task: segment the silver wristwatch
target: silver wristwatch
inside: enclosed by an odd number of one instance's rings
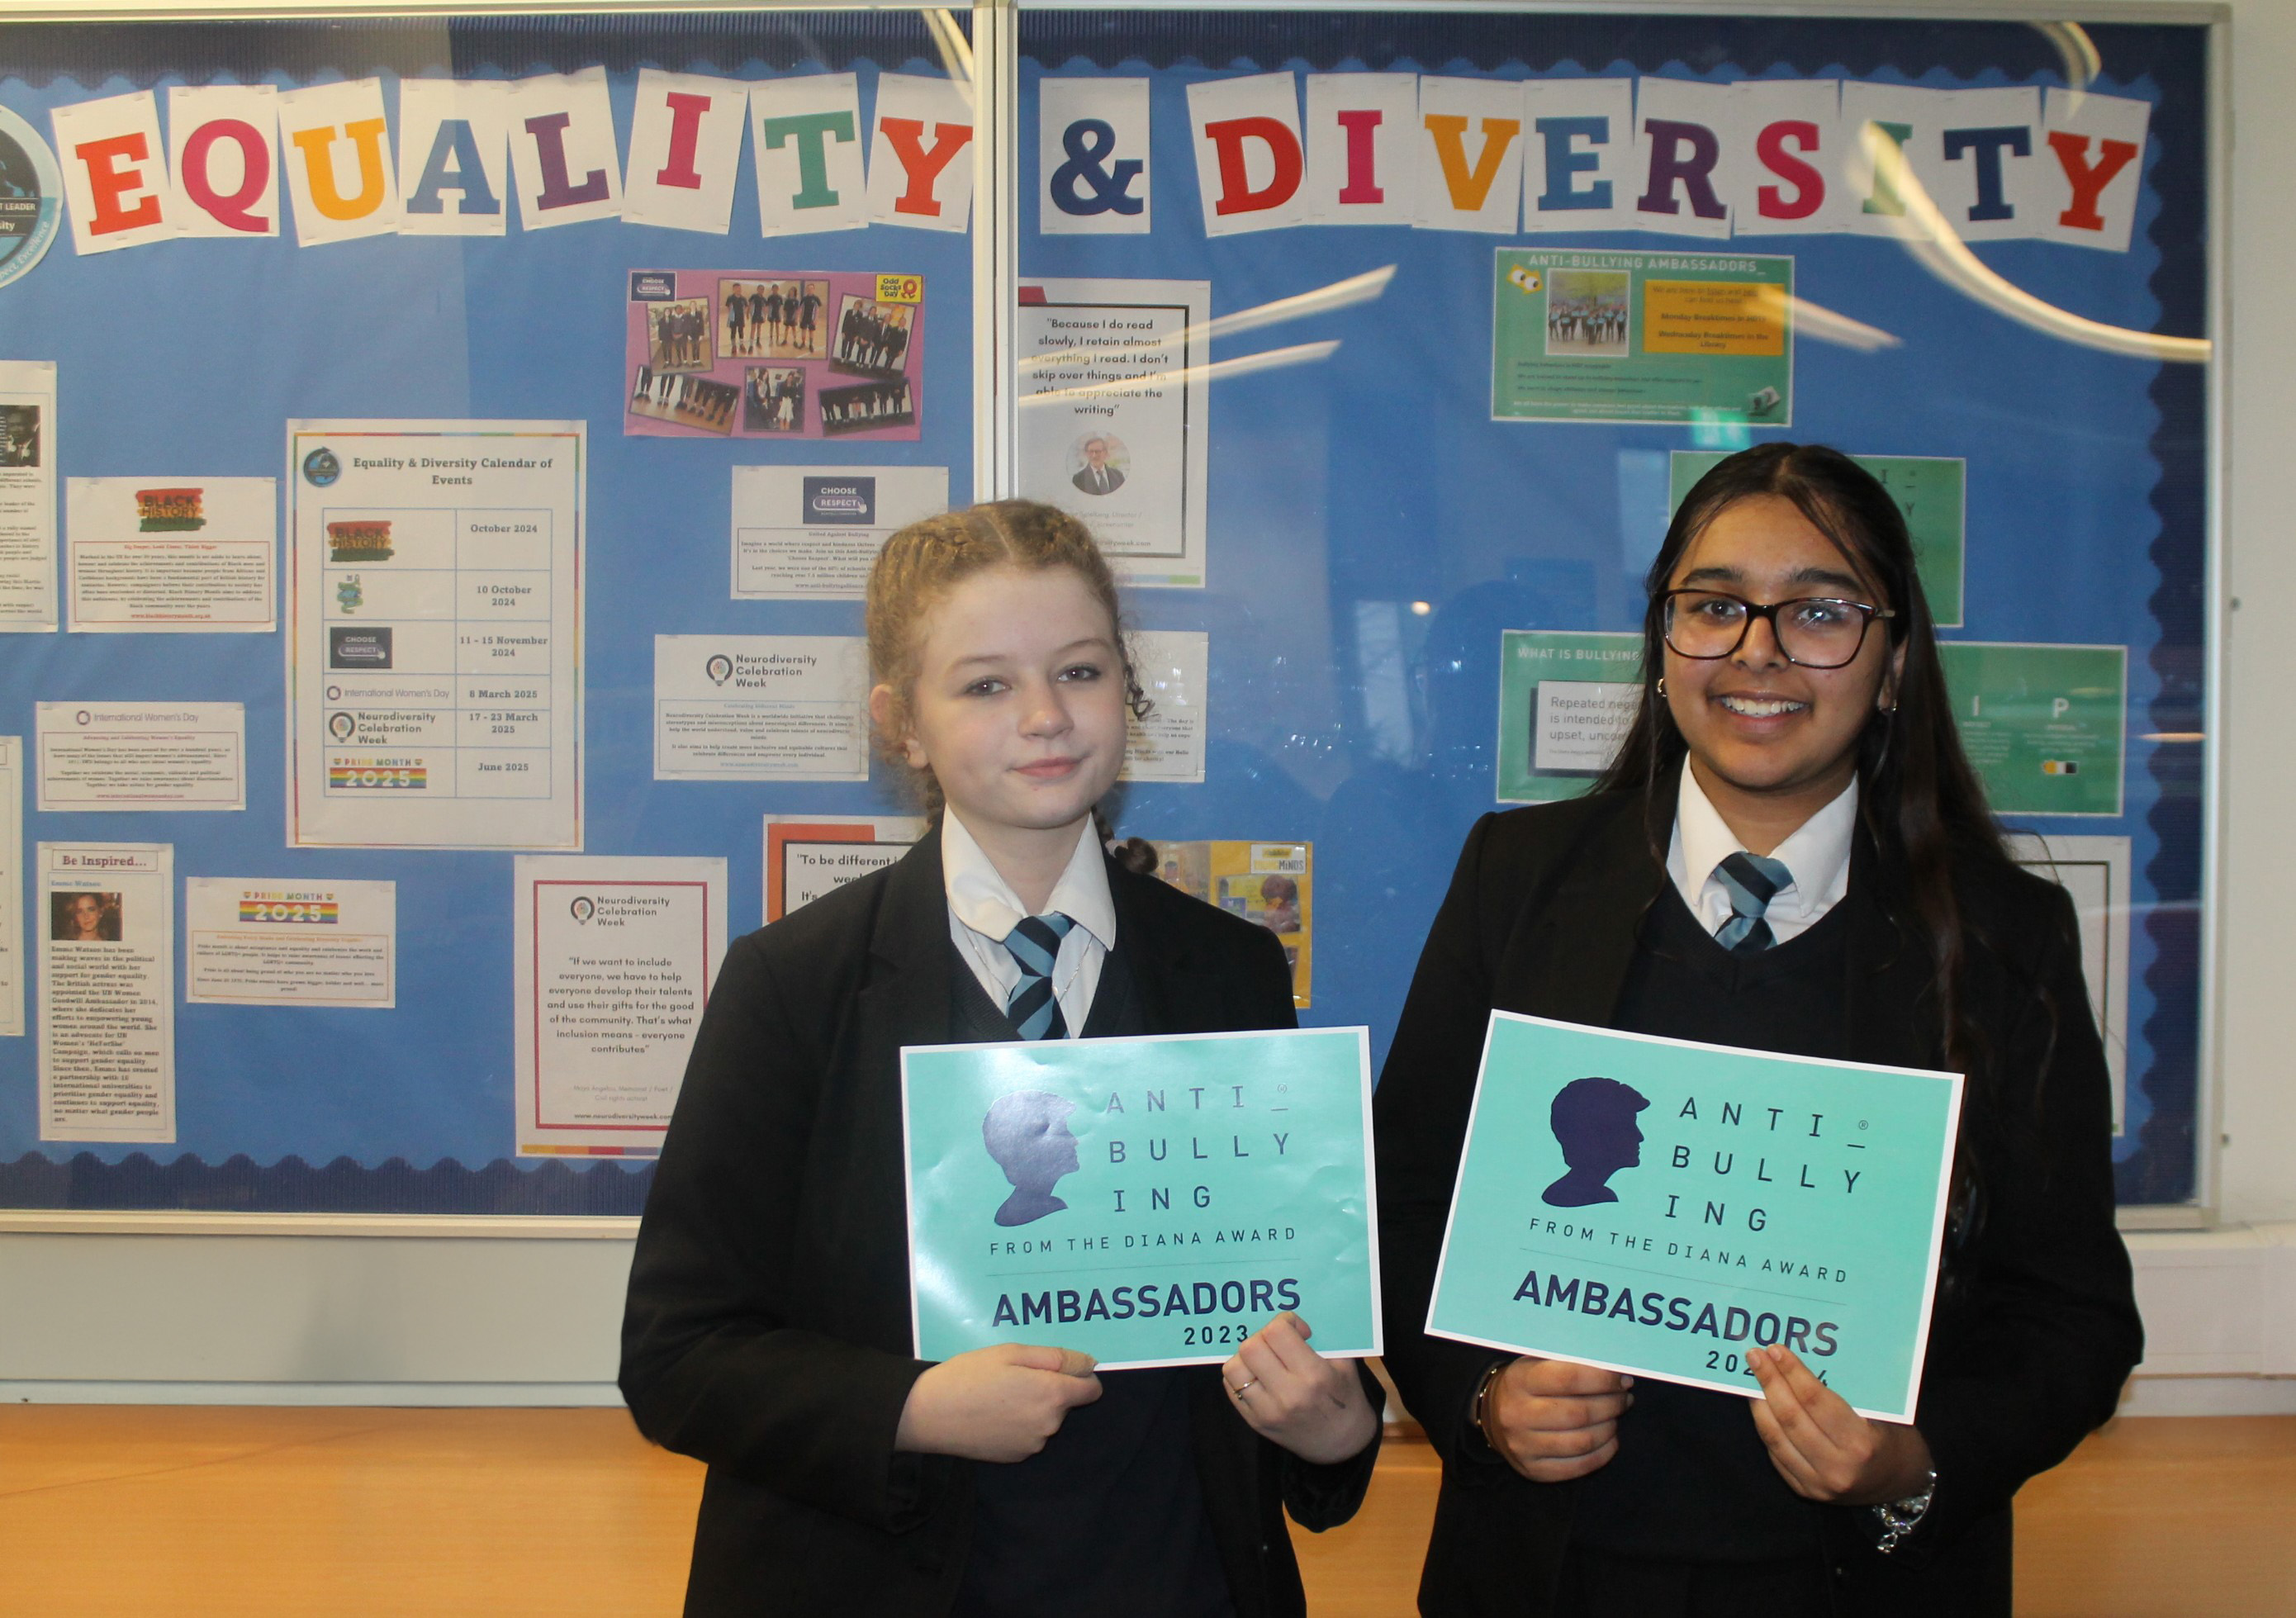
[[[1878,1525],[1876,1549],[1885,1555],[1894,1551],[1917,1527],[1929,1509],[1935,1491],[1937,1475],[1933,1468],[1928,1472],[1924,1486],[1917,1494],[1895,1501],[1870,1507]]]

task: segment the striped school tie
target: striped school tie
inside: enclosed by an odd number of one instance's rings
[[[1770,948],[1776,941],[1764,914],[1772,899],[1793,880],[1788,867],[1779,860],[1740,851],[1730,854],[1717,866],[1714,875],[1725,885],[1734,913],[1715,933],[1717,941],[1734,953],[1751,955]]]
[[[1021,919],[1003,942],[1021,969],[1021,976],[1006,1002],[1006,1013],[1024,1039],[1064,1039],[1068,1031],[1053,987],[1052,975],[1062,938],[1074,924],[1072,918],[1060,912]]]

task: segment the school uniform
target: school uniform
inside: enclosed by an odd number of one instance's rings
[[[1989,1082],[1972,1083],[1958,1149],[1980,1190],[1949,1228],[1915,1417],[1938,1475],[1919,1526],[1886,1556],[1869,1507],[1814,1505],[1793,1494],[1770,1466],[1742,1399],[1639,1378],[1607,1466],[1565,1483],[1525,1481],[1493,1452],[1470,1418],[1472,1393],[1498,1355],[1423,1333],[1489,1011],[1497,1008],[1596,1026],[1879,1064],[1932,1068],[1945,1065],[1930,954],[1914,926],[1911,894],[1858,822],[1854,788],[1777,850],[1795,880],[1772,899],[1773,948],[1734,954],[1712,935],[1732,909],[1707,875],[1736,842],[1681,770],[1654,789],[1677,808],[1671,840],[1653,838],[1638,790],[1486,816],[1473,827],[1421,958],[1375,1100],[1389,1370],[1443,1460],[1443,1480],[1419,1598],[1426,1614],[1750,1610],[1864,1614],[2008,1614],[2011,1606],[2011,1496],[2108,1417],[2142,1347],[2127,1254],[2113,1224],[2107,1071],[2083,984],[2074,910],[2061,887],[2022,873],[1955,883],[1970,942],[1965,992],[1994,1057]]]
[[[643,1433],[709,1463],[685,1606],[687,1614],[985,1614],[1049,1612],[1262,1618],[1306,1610],[1283,1515],[1318,1531],[1351,1516],[1369,1480],[1377,1445],[1332,1466],[1310,1466],[1253,1433],[1232,1407],[1216,1366],[1103,1375],[1102,1400],[1073,1410],[1040,1455],[1010,1467],[893,1450],[901,1410],[925,1363],[912,1357],[898,1053],[906,1046],[1019,1037],[1004,1007],[1020,969],[997,940],[1022,912],[953,817],[901,858],[733,945],[702,1022],[639,1234],[624,1328],[621,1389]],[[1087,830],[1048,908],[1072,916],[1049,977],[1066,1025],[1086,1037],[1293,1027],[1289,970],[1274,935],[1106,859]]]

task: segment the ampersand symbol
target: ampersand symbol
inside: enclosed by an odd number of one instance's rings
[[[1116,136],[1110,123],[1096,119],[1080,119],[1071,124],[1062,135],[1062,145],[1070,160],[1058,167],[1049,181],[1054,203],[1065,213],[1086,218],[1111,211],[1128,217],[1141,214],[1146,199],[1128,196],[1129,187],[1145,167],[1141,160],[1123,159],[1104,168],[1102,162],[1116,147]],[[1080,193],[1079,186],[1088,186],[1093,195],[1088,199]]]

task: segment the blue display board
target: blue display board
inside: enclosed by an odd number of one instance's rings
[[[2200,1040],[2206,530],[2205,369],[2083,348],[2008,320],[1929,273],[1894,239],[1842,232],[1700,240],[1650,233],[1316,225],[1215,234],[1189,90],[1267,74],[1393,73],[1497,84],[1608,81],[1699,89],[1759,79],[1962,90],[2066,86],[2058,45],[2023,24],[1483,14],[1022,12],[1019,150],[1021,275],[1207,282],[1215,320],[1392,267],[1380,293],[1212,341],[1202,587],[1136,590],[1138,627],[1209,637],[1205,779],[1128,788],[1120,829],[1150,838],[1313,843],[1311,1025],[1369,1024],[1377,1064],[1466,828],[1498,803],[1502,637],[1510,631],[1628,632],[1641,621],[1640,579],[1667,522],[1672,456],[1782,437],[1966,464],[1961,641],[2126,647],[2118,813],[2017,824],[2129,840],[2125,1129],[2116,1147],[2123,1202],[2174,1203],[2194,1196]],[[589,427],[585,853],[726,858],[734,933],[761,923],[760,814],[881,815],[901,808],[892,780],[758,786],[653,777],[653,637],[677,634],[857,635],[857,604],[728,598],[728,482],[736,465],[947,466],[952,503],[970,498],[970,241],[891,223],[765,238],[747,150],[725,236],[611,220],[463,239],[389,235],[326,245],[187,239],[82,256],[67,234],[0,296],[0,357],[57,363],[61,479],[174,472],[282,479],[283,423],[305,417],[583,420]],[[644,1202],[642,1163],[519,1159],[513,1136],[512,855],[287,847],[281,636],[13,636],[0,683],[0,733],[32,737],[39,701],[216,701],[246,704],[248,808],[228,814],[29,813],[23,842],[171,842],[176,875],[383,878],[398,884],[399,983],[393,1012],[176,1005],[177,1133],[168,1146],[41,1141],[34,1037],[0,1041],[0,1207],[632,1214]],[[846,13],[0,29],[0,106],[49,136],[56,108],[174,85],[316,85],[377,78],[394,119],[408,81],[603,71],[622,153],[644,70],[763,80],[855,72],[865,124],[882,74],[949,70],[920,14]],[[1798,323],[1786,427],[1740,410],[1628,425],[1495,412],[1494,310],[1505,254],[1791,257],[1792,294],[1895,342],[1848,347]],[[635,271],[914,273],[928,288],[919,437],[834,445],[627,432],[626,327]],[[2208,331],[2206,29],[2094,27],[2102,70],[2090,92],[2149,109],[2126,251],[2037,238],[1975,242],[1981,261],[2040,300],[2106,325],[2194,337]],[[1144,81],[1149,230],[1106,236],[1046,231],[1044,200],[1066,149],[1056,128],[1037,160],[1046,79]],[[1467,180],[1486,109],[1447,87],[1414,104],[1460,122]],[[1320,356],[1258,371],[1225,363],[1286,346]],[[1236,183],[1264,189],[1274,177],[1249,153]]]
[[[2022,23],[1524,15],[1024,12],[1021,149],[1031,152],[1047,79],[1146,79],[1151,230],[1113,236],[1046,231],[1049,172],[1023,185],[1021,275],[1209,280],[1214,320],[1394,266],[1380,298],[1215,341],[1210,359],[1336,341],[1327,357],[1213,382],[1207,590],[1143,594],[1144,626],[1210,632],[1211,774],[1207,787],[1146,786],[1131,794],[1125,827],[1149,837],[1312,837],[1316,851],[1315,1023],[1369,1023],[1382,1058],[1421,943],[1472,820],[1496,806],[1502,635],[1510,630],[1638,631],[1642,577],[1666,526],[1670,456],[1780,438],[1827,442],[1857,454],[1965,460],[1965,611],[1946,640],[2127,647],[2120,811],[2094,817],[2010,817],[2039,833],[2128,838],[2133,895],[2127,981],[2125,1128],[2115,1146],[2121,1200],[2173,1203],[2194,1195],[2201,989],[2206,441],[2203,367],[2099,352],[2008,321],[1930,273],[1894,239],[1841,233],[1728,237],[1301,225],[1228,234],[1202,191],[1190,89],[1268,74],[1292,74],[1313,143],[1316,73],[1419,73],[1423,115],[1431,79],[1637,82],[1649,88],[1780,80],[1952,89],[2065,86],[2063,59],[2047,34]],[[1805,320],[1792,342],[1792,424],[1621,425],[1492,418],[1495,258],[1529,250],[1791,255],[1795,295],[1897,340],[1876,349],[1824,341]],[[2134,229],[2125,253],[2033,239],[1974,242],[1973,251],[2015,286],[2095,322],[2146,332],[2205,336],[2208,123],[2204,27],[2093,27],[2103,70],[2091,91],[2150,105]],[[1246,141],[1240,195],[1277,185],[1264,145]],[[1464,167],[1472,168],[1483,109],[1467,96]]]
[[[77,257],[68,234],[29,274],[0,290],[0,357],[57,363],[62,479],[155,473],[286,478],[285,423],[303,418],[580,420],[587,423],[586,852],[725,858],[734,933],[761,923],[760,812],[845,808],[867,790],[811,784],[775,788],[654,780],[651,733],[657,634],[858,635],[858,604],[731,600],[728,485],[738,464],[945,466],[952,500],[970,497],[970,237],[890,226],[761,237],[755,170],[745,147],[727,234],[598,220],[540,231],[515,213],[501,237],[423,238],[395,234],[302,248],[291,226],[266,241],[181,240]],[[40,700],[209,701],[245,704],[248,795],[242,813],[27,813],[25,845],[64,840],[173,842],[176,876],[386,879],[398,884],[398,1009],[268,1009],[182,1003],[176,1004],[177,1139],[170,1146],[64,1145],[39,1139],[34,1033],[0,1044],[0,1207],[636,1214],[650,1175],[644,1162],[519,1160],[513,1154],[512,854],[287,847],[282,635],[54,635],[10,637],[0,688],[0,733],[32,737]],[[645,68],[759,82],[856,73],[865,124],[881,73],[947,74],[922,17],[892,12],[0,29],[0,103],[46,136],[55,108],[156,87],[240,83],[293,87],[379,77],[395,137],[406,85],[419,79],[497,80],[603,68],[620,152],[628,152],[636,78]],[[634,271],[899,272],[924,282],[923,395],[914,441],[626,434],[626,326]]]

